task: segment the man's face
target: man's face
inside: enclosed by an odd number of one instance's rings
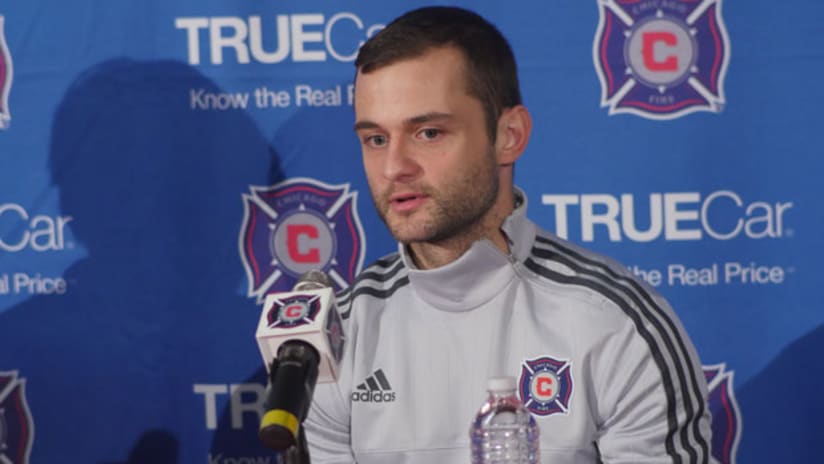
[[[479,235],[483,232],[481,223],[495,202],[498,192],[498,170],[494,148],[489,139],[481,102],[468,94],[464,57],[456,48],[447,47],[433,49],[419,57],[403,60],[356,77],[355,105],[356,131],[361,142],[365,171],[377,211],[395,238],[402,243],[419,242],[435,243],[461,235]]]

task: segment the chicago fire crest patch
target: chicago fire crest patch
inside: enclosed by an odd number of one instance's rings
[[[0,15],[0,129],[4,129],[8,127],[11,117],[8,104],[8,99],[12,81],[12,65],[11,56],[5,40],[4,27],[4,17]]]
[[[251,193],[243,195],[244,217],[239,239],[240,254],[248,277],[248,296],[257,298],[259,304],[268,293],[291,291],[301,274],[312,269],[320,270],[329,275],[338,290],[347,287],[361,269],[365,253],[364,233],[356,208],[357,192],[349,192],[349,184],[331,185],[309,178],[293,178],[269,187],[250,187]]]
[[[703,366],[704,375],[708,385],[708,402],[712,417],[712,455],[721,464],[735,464],[737,451],[741,436],[741,419],[740,412],[733,388],[733,371],[725,371],[726,367],[724,363],[711,366]]]
[[[25,379],[18,378],[17,371],[4,372],[0,371],[0,462],[14,464],[28,464],[34,435],[34,425],[25,396]]]
[[[720,112],[725,104],[724,80],[730,55],[729,39],[721,16],[721,0],[598,0],[600,18],[593,46],[593,59],[601,84],[601,107],[609,107],[609,114],[629,113],[655,120],[673,119],[697,111]]]
[[[546,416],[558,413],[568,414],[570,401],[573,391],[573,381],[570,362],[563,360],[558,360],[546,356],[524,361],[519,382],[519,390],[522,401],[528,410],[534,414],[541,416]]]

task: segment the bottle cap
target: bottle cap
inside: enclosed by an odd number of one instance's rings
[[[510,376],[504,377],[492,377],[488,379],[487,389],[491,392],[499,392],[515,390],[516,388],[516,382],[515,378]]]

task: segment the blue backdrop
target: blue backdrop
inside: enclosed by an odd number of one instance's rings
[[[126,2],[33,0],[0,5],[0,462],[205,463],[276,462],[256,441],[264,378],[253,335],[263,294],[289,289],[304,268],[322,266],[342,289],[363,266],[396,247],[373,211],[352,126],[352,61],[360,43],[401,12],[425,4],[417,1],[271,1],[189,0]],[[531,218],[556,233],[621,260],[671,301],[697,346],[711,390],[715,455],[723,463],[817,462],[824,418],[824,312],[819,298],[824,222],[819,175],[824,169],[821,145],[824,59],[824,4],[811,0],[786,2],[714,0],[602,0],[501,2],[451,2],[473,8],[494,21],[510,39],[519,62],[524,99],[535,120],[533,139],[516,167],[516,182],[526,190]]]

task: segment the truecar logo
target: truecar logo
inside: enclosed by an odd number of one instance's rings
[[[383,28],[383,24],[368,25],[358,16],[350,12],[338,12],[328,17],[322,14],[256,15],[245,17],[222,16],[218,17],[180,17],[175,19],[175,28],[185,31],[189,64],[196,65],[201,63],[203,53],[207,54],[209,63],[220,66],[226,61],[242,64],[257,63],[271,64],[280,63],[290,58],[294,62],[324,62],[330,58],[342,62],[355,61],[359,47],[370,37]]]
[[[792,236],[795,231],[787,226],[787,217],[793,210],[794,202],[751,200],[731,190],[718,190],[706,195],[696,192],[678,192],[652,193],[647,196],[624,193],[619,195],[603,194],[543,194],[541,198],[542,204],[554,208],[555,230],[560,237],[569,239],[574,226],[580,226],[580,240],[590,242],[602,237],[604,231],[610,242],[620,242],[626,239],[635,242],[649,242],[662,238],[667,241],[682,241],[701,240],[707,237],[717,240],[728,240],[745,237],[751,239],[778,239]]]

